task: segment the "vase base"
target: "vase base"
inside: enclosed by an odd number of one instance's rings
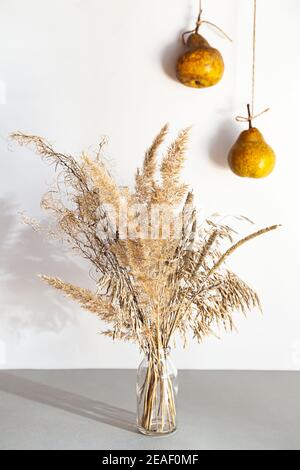
[[[148,436],[155,437],[159,437],[168,436],[173,434],[176,433],[177,429],[178,428],[175,428],[171,430],[162,431],[160,430],[147,430],[141,427],[138,427],[138,431],[142,434]]]

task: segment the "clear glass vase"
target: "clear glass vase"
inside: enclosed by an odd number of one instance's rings
[[[144,358],[139,367],[137,373],[137,420],[138,430],[142,433],[148,435],[163,435],[173,433],[176,429],[177,424],[176,407],[176,402],[178,389],[177,374],[177,370],[169,358],[169,348],[159,350],[157,356],[152,354]]]

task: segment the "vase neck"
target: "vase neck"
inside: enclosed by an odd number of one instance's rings
[[[169,356],[171,350],[170,347],[165,347],[167,348],[162,348],[158,349],[158,354],[161,355],[165,356]]]
[[[163,360],[169,358],[170,352],[170,348],[168,347],[166,348],[161,348],[157,350],[154,354],[154,358],[155,357],[159,360]]]

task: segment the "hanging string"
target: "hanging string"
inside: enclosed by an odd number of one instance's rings
[[[219,31],[226,38],[230,41],[232,42],[232,40],[220,27],[215,24],[211,22],[206,20],[202,20],[202,11],[203,13],[202,4],[202,0],[199,0],[199,13],[197,19],[195,28],[193,30],[185,32],[182,35],[182,40],[185,46],[186,44],[185,37],[190,34],[195,33],[197,34],[202,24],[207,24],[213,27]]]
[[[254,0],[253,19],[253,40],[252,61],[252,111],[251,111],[253,116],[254,115],[254,111],[255,93],[255,88],[256,68],[256,36],[257,16],[257,0]]]
[[[257,0],[252,0],[254,1],[253,14],[253,29],[252,52],[252,86],[251,90],[252,102],[251,109],[249,103],[247,106],[248,116],[236,116],[236,122],[249,122],[249,128],[252,128],[252,121],[270,110],[270,108],[266,108],[261,112],[257,114],[254,114],[255,99],[256,71],[256,45],[257,39],[256,41],[257,33]]]
[[[201,19],[203,10],[202,7],[202,0],[199,0],[199,12],[198,17],[196,23],[195,33],[198,33],[199,29],[201,25]]]

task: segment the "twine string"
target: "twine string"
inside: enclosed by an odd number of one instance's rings
[[[215,28],[221,33],[223,34],[223,36],[231,42],[233,42],[231,38],[229,36],[225,31],[215,24],[209,21],[205,20],[200,20],[199,23],[199,27],[203,24],[207,24]],[[198,26],[198,22],[197,20],[197,24]]]
[[[249,113],[248,116],[236,116],[236,118],[235,118],[237,122],[249,122],[249,126],[251,122],[252,121],[270,110],[271,108],[269,107],[254,115],[253,114],[251,111],[249,116]]]
[[[252,49],[252,78],[251,93],[252,103],[250,109],[250,104],[247,105],[248,112],[248,116],[236,116],[236,122],[249,122],[249,128],[252,128],[252,121],[270,110],[270,107],[269,107],[258,113],[254,113],[255,102],[256,80],[256,54],[257,32],[257,0],[253,0],[254,3],[253,8],[253,26]]]
[[[199,0],[199,12],[198,17],[196,23],[195,33],[198,33],[199,29],[201,25],[201,19],[203,10],[202,7],[202,0]]]
[[[255,88],[256,68],[256,38],[257,18],[257,0],[254,0],[253,11],[253,35],[252,56],[252,112],[251,110],[252,115],[254,115],[254,111],[255,93]]]
[[[196,25],[194,29],[189,31],[184,32],[182,35],[182,40],[184,45],[186,45],[185,37],[190,34],[195,33],[197,34],[202,24],[207,24],[213,27],[219,31],[222,35],[232,43],[232,39],[227,35],[225,31],[215,24],[211,22],[206,20],[202,20],[202,15],[203,11],[202,6],[202,0],[199,0],[199,13],[196,21]]]

